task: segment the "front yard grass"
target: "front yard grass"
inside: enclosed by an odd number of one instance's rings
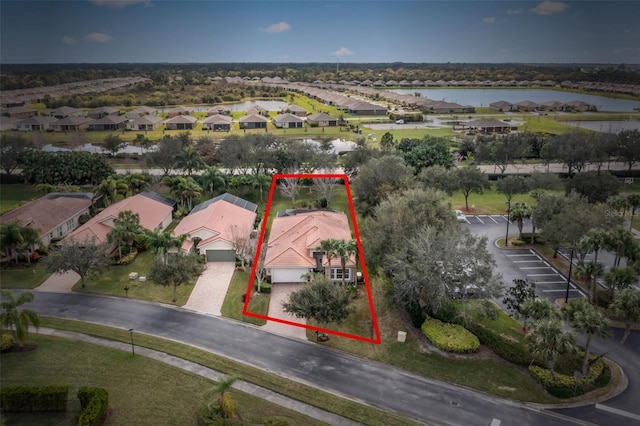
[[[109,410],[106,425],[131,424],[144,425],[195,424],[195,413],[205,401],[204,394],[215,383],[202,377],[139,355],[133,356],[128,352],[57,337],[33,334],[31,342],[39,346],[35,351],[2,354],[2,366],[1,377],[3,386],[16,386],[21,385],[40,386],[64,384],[70,386],[69,399],[69,412],[57,414],[5,413],[8,424],[23,425],[46,424],[75,425],[80,412],[80,405],[76,395],[79,386],[98,386],[106,388],[109,393]],[[237,390],[230,390],[238,411],[247,424],[259,424],[269,419],[285,421],[292,425],[323,424],[303,415]]]
[[[34,262],[30,264],[23,262],[16,266],[12,264],[12,266],[8,268],[0,270],[0,288],[33,289],[39,286],[51,275],[45,268],[44,263],[38,262]]]
[[[73,286],[74,291],[122,297],[126,296],[137,299],[183,306],[187,301],[195,284],[194,279],[177,287],[177,302],[172,303],[173,291],[172,286],[164,286],[156,285],[151,281],[141,282],[137,280],[129,280],[128,275],[132,272],[136,272],[141,276],[147,276],[155,254],[149,250],[138,254],[133,262],[128,265],[112,265],[95,277],[86,280],[86,286],[83,290],[80,281]],[[129,287],[128,292],[123,289]]]
[[[246,293],[250,277],[250,272],[245,272],[235,271],[225,297],[221,310],[223,316],[250,323],[256,325],[261,326],[266,324],[266,320],[244,315],[242,313],[244,303],[242,297]],[[248,310],[254,313],[264,315],[268,315],[270,295],[265,293],[251,294]]]

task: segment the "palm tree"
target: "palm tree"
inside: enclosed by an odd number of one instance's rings
[[[531,217],[531,210],[526,203],[516,203],[511,207],[509,221],[516,222],[519,230],[519,239],[522,240],[522,235],[524,219]]]
[[[119,254],[120,260],[122,257],[122,252],[121,247],[126,244],[129,248],[129,253],[132,251],[134,242],[138,236],[142,235],[143,229],[140,224],[140,220],[139,215],[128,210],[119,212],[117,218],[113,220],[114,226],[106,237],[111,239],[109,243],[114,243],[118,245]]]
[[[337,257],[336,250],[336,240],[332,239],[320,240],[320,245],[315,249],[325,253],[328,263],[329,271],[331,274],[331,260]]]
[[[214,166],[207,166],[205,170],[200,179],[203,186],[207,188],[212,196],[214,195],[214,191],[216,187],[225,187],[226,183],[225,174],[218,168]]]
[[[24,308],[20,309],[21,305],[33,301],[34,297],[32,292],[26,291],[20,294],[16,299],[11,291],[7,290],[3,290],[1,303],[2,311],[0,315],[0,324],[4,327],[9,328],[12,332],[17,343],[21,348],[25,344],[28,338],[29,330],[29,326],[33,326],[38,330],[40,323],[40,318],[36,311]]]
[[[24,242],[24,237],[21,231],[22,228],[18,222],[12,222],[8,223],[4,223],[0,224],[0,247],[4,252],[7,259],[13,256],[17,265],[18,263],[18,257],[19,249]]]
[[[177,237],[172,237],[171,231],[167,230],[161,231],[163,230],[159,228],[153,231],[146,231],[146,241],[149,247],[154,249],[154,253],[160,257],[165,265],[167,264],[167,253],[172,248],[177,248],[181,247],[185,240],[189,237],[186,233]]]
[[[175,157],[175,167],[187,171],[188,176],[191,176],[194,170],[200,170],[204,164],[197,151],[193,149],[193,147],[189,145],[182,149],[180,153]]]
[[[271,185],[271,182],[272,178],[266,174],[260,173],[253,176],[253,184],[254,188],[258,188],[260,196],[260,200],[262,203],[263,199],[263,190],[267,188]]]
[[[343,286],[345,285],[346,265],[347,262],[353,254],[352,250],[352,246],[349,241],[343,240],[334,240],[335,244],[334,249],[337,257],[340,259],[342,271],[342,282]]]
[[[107,206],[117,201],[118,195],[127,193],[129,189],[126,183],[120,179],[110,176],[105,179],[94,189],[94,193],[98,196],[102,196],[104,205]]]
[[[617,293],[613,302],[610,306],[610,308],[617,317],[624,321],[625,325],[625,331],[621,343],[624,343],[629,335],[633,324],[640,322],[640,291],[631,288],[627,288]]]
[[[29,226],[25,226],[20,228],[20,232],[22,236],[22,243],[19,249],[24,250],[27,261],[30,265],[31,256],[30,255],[30,250],[36,245],[41,243],[38,230]]]
[[[219,394],[219,399],[220,415],[224,418],[233,418],[235,411],[235,404],[230,395],[229,396],[229,392],[233,385],[238,379],[236,376],[230,376],[225,379],[220,380],[218,383],[209,390],[208,394]]]
[[[534,356],[538,356],[544,360],[555,381],[556,377],[554,369],[555,362],[561,354],[575,352],[575,336],[573,333],[564,331],[560,320],[552,317],[536,321],[533,332],[529,334],[525,337],[529,349]]]
[[[630,211],[630,217],[629,230],[631,231],[636,210],[640,207],[640,194],[631,194],[627,196],[627,203],[629,207]]]
[[[622,290],[631,286],[633,282],[637,279],[637,275],[633,269],[629,267],[623,268],[616,267],[612,267],[604,276],[605,283],[609,289],[609,298],[613,299],[615,290]]]
[[[525,329],[531,327],[535,322],[550,318],[557,316],[553,306],[545,299],[536,298],[527,299],[524,303],[522,303],[518,312],[519,316],[524,319],[524,325]]]
[[[580,275],[584,277],[589,279],[589,289],[591,296],[591,302],[596,303],[597,301],[596,293],[597,291],[597,278],[604,274],[605,268],[603,264],[599,262],[587,262],[580,260],[576,265],[576,272]]]
[[[579,241],[578,245],[584,247],[589,252],[594,252],[594,260],[590,263],[597,264],[598,262],[598,255],[600,250],[606,245],[607,239],[607,232],[600,228],[595,228],[588,231]],[[599,271],[598,267],[594,266],[590,275],[594,278],[590,282],[590,289],[592,300],[592,302],[596,302],[596,278],[594,277],[601,275],[603,271]],[[601,273],[598,274],[594,273],[597,271]]]
[[[592,305],[581,300],[573,300],[563,306],[562,311],[564,318],[569,321],[570,325],[575,331],[586,335],[586,341],[584,347],[585,353],[582,366],[582,374],[587,375],[589,357],[590,354],[589,349],[592,337],[596,334],[603,338],[607,338],[610,334],[608,330],[608,322],[606,317]]]
[[[614,265],[612,266],[619,267],[620,265],[621,259],[632,251],[634,246],[637,244],[633,235],[631,232],[620,227],[619,227],[607,234],[604,246],[615,252]]]
[[[124,181],[128,187],[128,195],[135,195],[143,191],[149,187],[152,179],[150,175],[146,174],[136,173],[131,173],[124,176]]]

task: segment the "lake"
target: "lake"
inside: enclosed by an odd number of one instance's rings
[[[567,121],[562,123],[579,128],[584,129],[601,132],[602,133],[609,133],[616,134],[624,130],[640,130],[640,121],[632,120],[627,121]]]
[[[454,89],[390,89],[391,92],[402,94],[410,94],[419,93],[423,97],[435,100],[444,100],[450,102],[477,107],[488,107],[491,102],[504,101],[515,103],[527,100],[539,103],[550,101],[557,101],[562,103],[579,100],[596,106],[599,111],[626,112],[633,112],[635,108],[640,107],[640,101],[634,101],[622,99],[617,99],[594,95],[542,89]]]

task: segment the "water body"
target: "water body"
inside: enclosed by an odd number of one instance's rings
[[[50,144],[45,145],[42,147],[42,151],[49,152],[62,152],[77,151],[95,153],[108,153],[102,147],[94,145],[90,143],[86,143],[82,145],[73,149],[61,147],[54,146]],[[118,151],[118,154],[141,154],[152,151],[157,148],[153,147],[147,149],[127,144],[126,146]]]
[[[640,107],[640,101],[610,98],[601,96],[544,89],[392,89],[391,92],[402,94],[409,94],[420,93],[422,97],[435,100],[444,100],[450,102],[477,107],[483,106],[488,107],[491,102],[504,101],[515,103],[527,100],[538,103],[543,103],[549,101],[557,101],[562,103],[579,100],[596,106],[599,111],[624,112],[633,112],[635,108]]]
[[[624,130],[640,130],[640,121],[632,120],[627,121],[569,121],[562,123],[579,128],[584,129],[601,132],[602,133],[609,133],[616,134]]]
[[[288,105],[288,103],[282,101],[266,100],[257,100],[253,101],[247,101],[239,103],[227,104],[221,104],[225,107],[228,108],[233,112],[244,112],[248,109],[254,106],[259,106],[266,109],[268,111],[280,111],[284,107]],[[195,112],[207,112],[213,105],[206,105],[202,106],[194,106],[192,107]],[[166,112],[175,107],[167,107],[165,108],[159,108],[158,111],[162,112]]]

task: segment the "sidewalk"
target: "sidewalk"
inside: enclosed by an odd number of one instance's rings
[[[234,383],[233,388],[313,418],[335,426],[356,426],[361,424],[354,421],[282,395],[265,388],[239,380]],[[135,354],[156,360],[217,382],[228,377],[227,375],[192,362],[162,352],[135,346]],[[46,328],[39,328],[40,334],[77,340],[88,343],[116,349],[128,352],[132,349],[131,344],[98,338],[79,333]]]

